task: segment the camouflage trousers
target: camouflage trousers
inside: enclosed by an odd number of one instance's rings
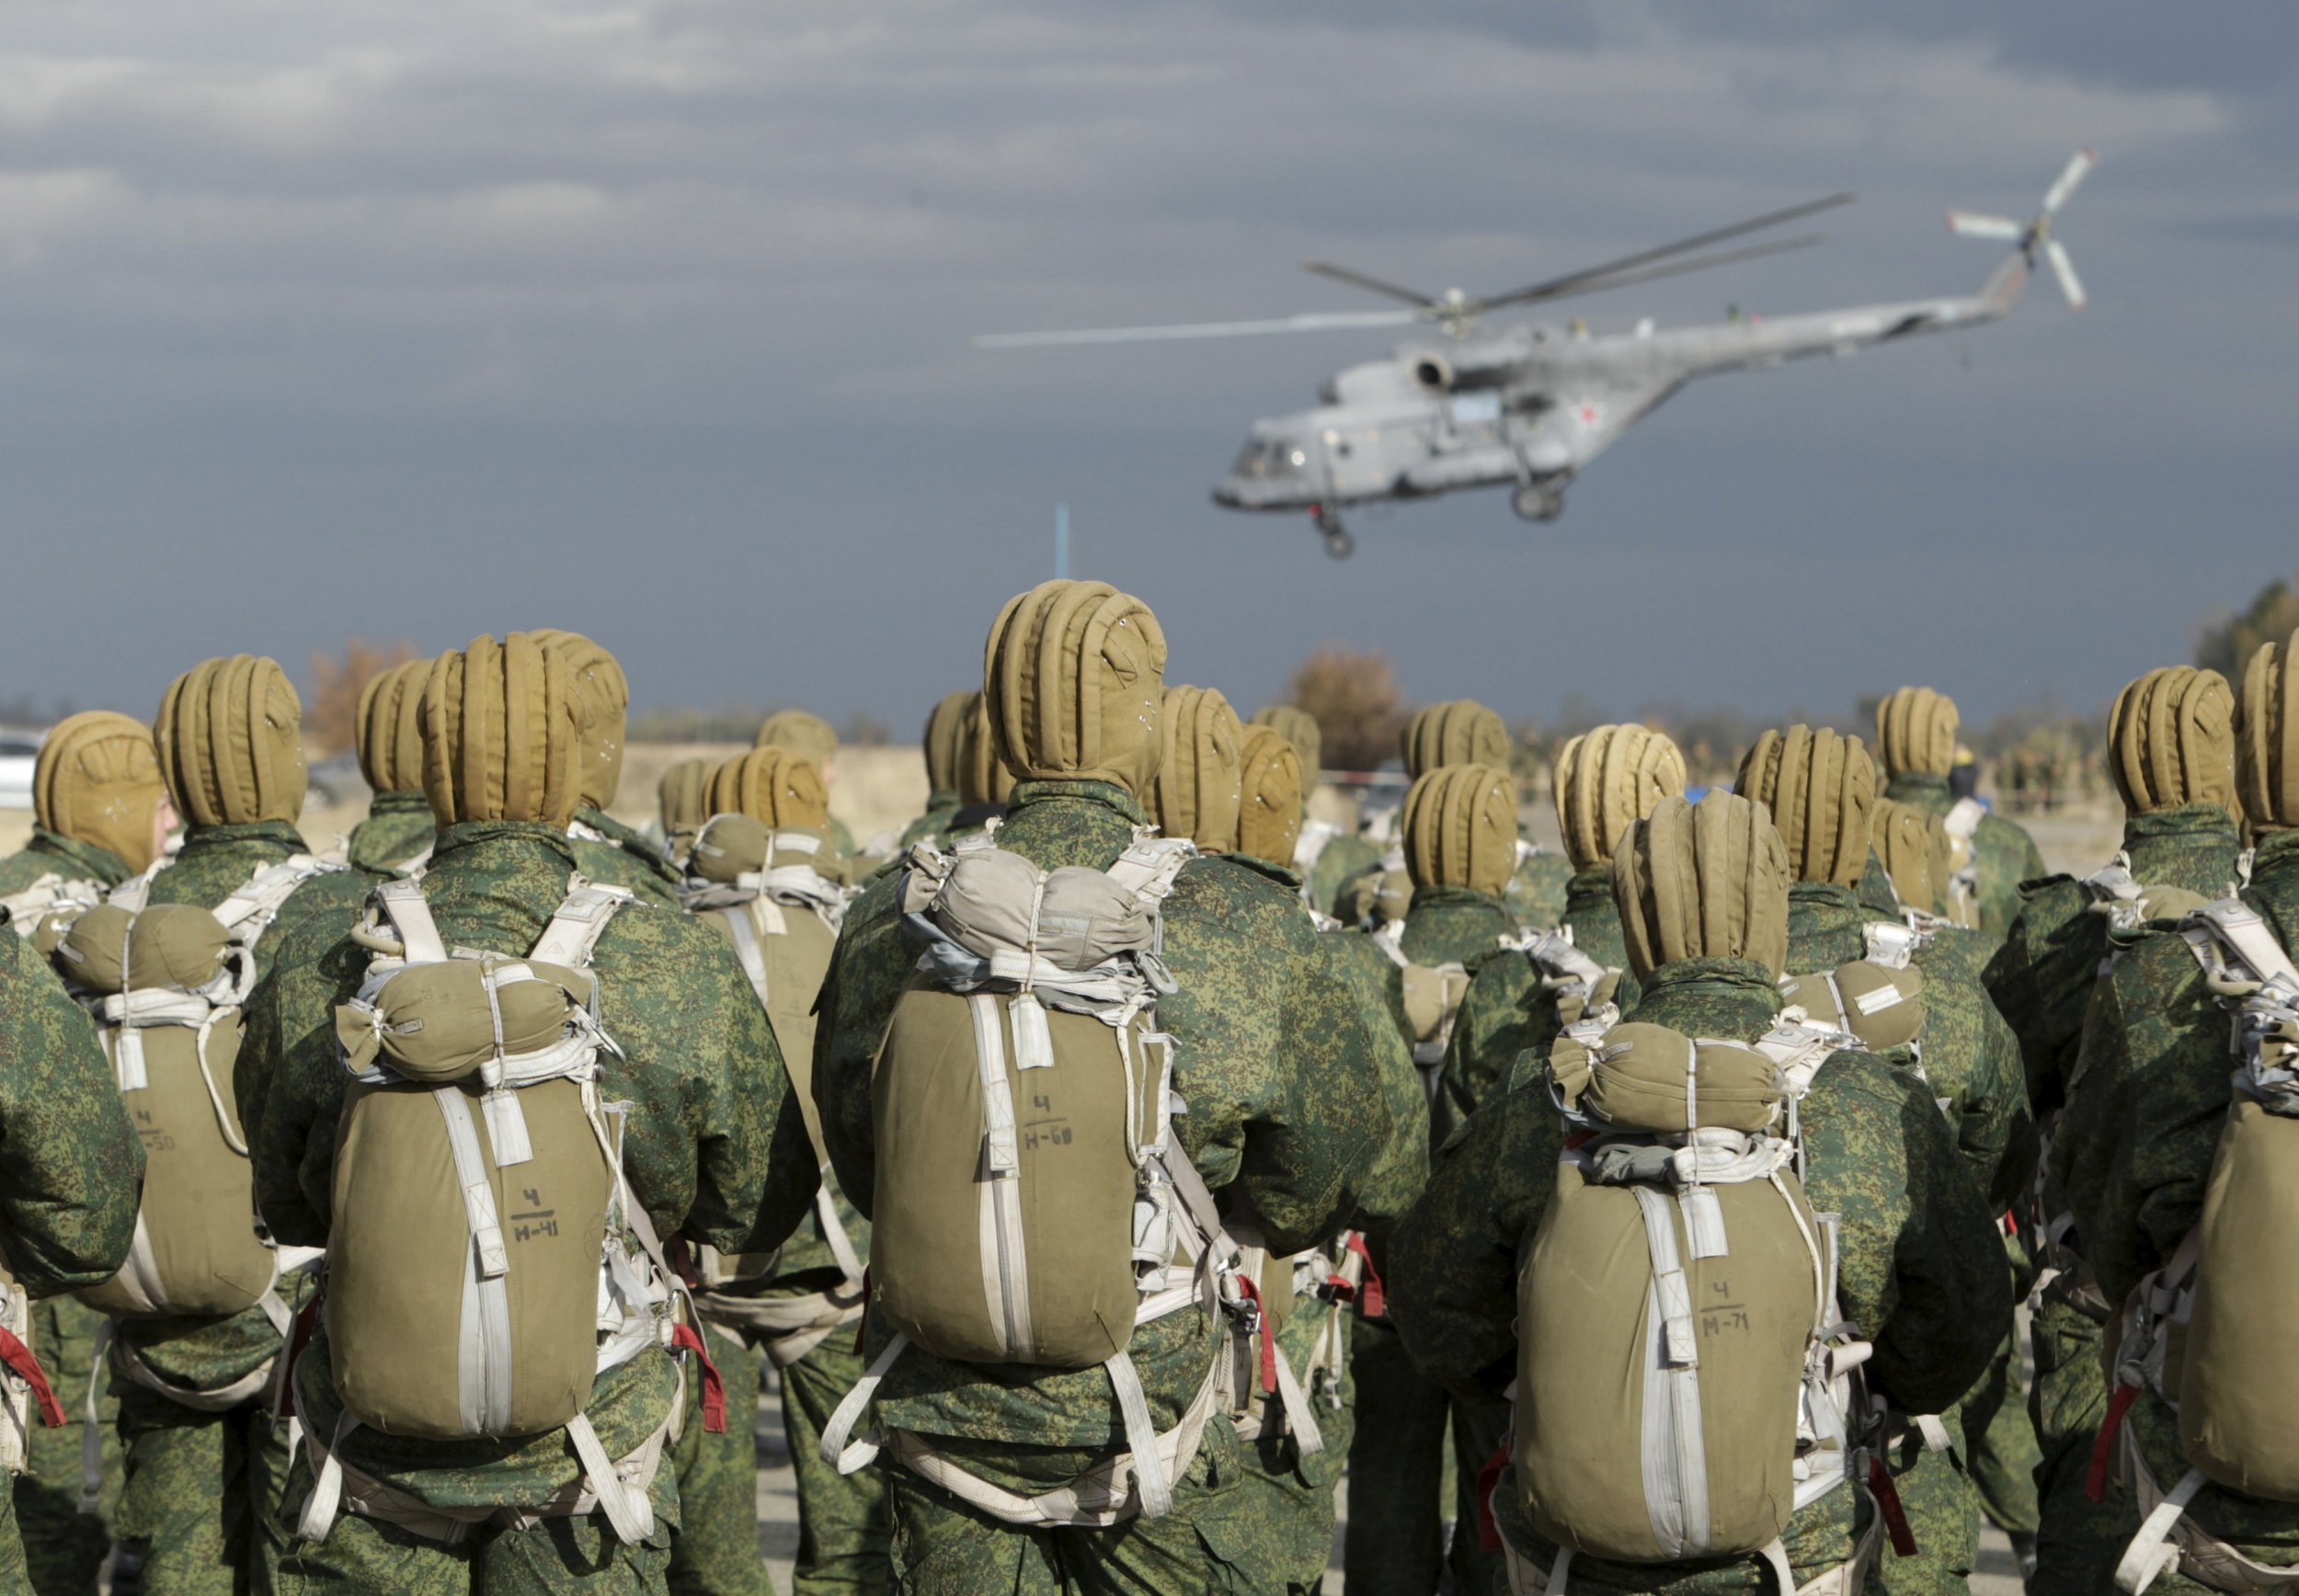
[[[14,1481],[14,1509],[22,1541],[29,1590],[36,1596],[92,1596],[109,1545],[121,1485],[121,1455],[116,1426],[118,1402],[106,1389],[99,1393],[98,1431],[102,1450],[102,1494],[98,1512],[83,1515],[77,1510],[82,1488],[86,1405],[101,1315],[71,1297],[53,1297],[31,1305],[32,1346],[70,1422],[59,1429],[34,1427],[29,1439],[30,1473]]]
[[[0,1590],[18,1590],[26,1589],[28,1584],[22,1544],[18,1534],[12,1499],[0,1499]]]
[[[1332,1387],[1329,1371],[1318,1369],[1300,1374],[1322,1444],[1320,1451],[1304,1455],[1291,1434],[1279,1431],[1276,1399],[1264,1395],[1264,1407],[1273,1416],[1269,1431],[1252,1442],[1241,1442],[1245,1473],[1239,1518],[1253,1520],[1262,1589],[1289,1596],[1315,1596],[1321,1589],[1333,1549],[1337,1488],[1350,1453],[1355,1423],[1353,1380],[1345,1369],[1339,1388]],[[1288,1356],[1307,1360],[1307,1345],[1287,1346]],[[1320,1314],[1349,1311],[1327,1306]]]
[[[773,1596],[773,1588],[758,1543],[756,1431],[760,1389],[759,1355],[715,1328],[705,1328],[706,1342],[725,1386],[726,1425],[723,1434],[705,1431],[698,1401],[699,1380],[691,1380],[685,1427],[670,1452],[680,1499],[680,1530],[672,1545],[667,1584],[673,1596]]]
[[[2090,1460],[2110,1394],[2100,1358],[2105,1328],[2096,1320],[2045,1288],[2032,1320],[2035,1375],[2030,1401],[2041,1454],[2036,1475],[2040,1512],[2037,1573],[2027,1585],[2031,1596],[2087,1596],[2111,1588],[2113,1569],[2140,1523],[2133,1503],[2111,1490],[2107,1501],[2095,1504],[2085,1490]]]
[[[2036,1472],[2041,1458],[2037,1436],[2024,1392],[2022,1362],[2016,1336],[2007,1340],[1961,1407],[1971,1475],[1987,1518],[2007,1533],[2034,1533],[2039,1521]]]
[[[1482,1548],[1483,1504],[1479,1488],[1483,1472],[1500,1450],[1511,1422],[1513,1408],[1505,1398],[1489,1396],[1473,1401],[1455,1396],[1449,1407],[1457,1482],[1454,1533],[1445,1558],[1457,1592],[1482,1591],[1491,1586],[1496,1570],[1505,1573],[1502,1555]]]
[[[1284,1554],[1267,1543],[1265,1503],[1247,1490],[1241,1444],[1228,1420],[1218,1416],[1207,1428],[1198,1454],[1175,1487],[1172,1511],[1156,1520],[1136,1518],[1104,1528],[1025,1528],[991,1518],[898,1465],[886,1466],[895,1580],[906,1596],[1258,1596],[1273,1589],[1266,1572]],[[962,1466],[1008,1489],[1035,1493],[1061,1486],[1107,1455],[1089,1449],[1034,1447],[966,1438],[942,1438],[939,1448]]]
[[[658,1528],[646,1544],[631,1547],[615,1540],[602,1514],[549,1520],[532,1530],[479,1529],[453,1545],[429,1541],[390,1524],[344,1513],[322,1544],[294,1543],[280,1561],[272,1589],[280,1596],[555,1596],[571,1591],[586,1596],[664,1596],[679,1505],[672,1469],[659,1469],[650,1494]],[[286,1500],[301,1504],[313,1484],[306,1454],[299,1453],[290,1476]]]
[[[842,1476],[820,1457],[820,1435],[837,1407],[864,1374],[864,1360],[854,1351],[852,1331],[841,1329],[782,1371],[782,1416],[800,1505],[801,1536],[792,1577],[795,1596],[829,1596],[841,1592],[890,1592],[893,1587],[886,1481],[875,1468]]]
[[[1444,1557],[1443,1520],[1450,1512],[1442,1490],[1448,1402],[1444,1391],[1420,1376],[1396,1331],[1388,1323],[1353,1316],[1350,1363],[1356,1394],[1356,1432],[1348,1458],[1348,1517],[1344,1533],[1345,1587],[1350,1596],[1425,1596],[1436,1588]]]
[[[220,1413],[199,1413],[139,1386],[120,1383],[119,1430],[124,1452],[124,1478],[116,1522],[117,1535],[144,1547],[144,1596],[267,1596],[284,1541],[280,1510],[289,1456],[284,1426],[274,1427],[268,1403],[257,1400]]]
[[[1927,1451],[1918,1431],[1912,1427],[1884,1459],[1916,1549],[1913,1556],[1899,1556],[1887,1538],[1879,1549],[1867,1583],[1882,1596],[1944,1596],[1966,1592],[1977,1557],[1981,1514],[1980,1498],[1962,1462],[1962,1439],[1956,1412],[1940,1416],[1954,1447],[1949,1451]]]

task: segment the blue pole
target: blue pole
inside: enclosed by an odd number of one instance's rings
[[[1056,506],[1055,556],[1055,576],[1058,580],[1069,578],[1069,518],[1068,504],[1060,503]]]

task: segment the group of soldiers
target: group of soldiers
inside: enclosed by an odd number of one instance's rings
[[[2033,842],[1971,794],[1952,702],[1919,687],[1885,699],[1871,739],[1800,724],[1764,733],[1726,790],[1692,795],[1670,739],[1641,724],[1601,725],[1563,746],[1551,771],[1561,854],[1527,842],[1502,719],[1470,700],[1421,711],[1403,733],[1404,803],[1350,829],[1316,819],[1319,727],[1289,705],[1242,719],[1218,690],[1168,685],[1166,641],[1149,606],[1102,583],[1054,581],[1011,599],[989,630],[981,682],[940,700],[923,732],[932,799],[908,832],[858,846],[828,806],[836,737],[813,715],[779,713],[739,757],[673,766],[650,832],[616,821],[629,687],[611,653],[575,633],[516,632],[377,675],[357,717],[371,813],[340,849],[307,841],[299,700],[269,658],[211,659],[169,685],[154,720],[74,715],[40,753],[33,841],[0,864],[0,1459],[17,1475],[0,1590],[65,1593],[671,1591],[763,1596],[752,1419],[772,1378],[800,1499],[799,1591],[1319,1591],[1347,1468],[1346,1587],[1352,1592],[1931,1592],[1966,1587],[1984,1517],[2012,1533],[2032,1590],[2299,1590],[2299,1439],[2269,1360],[2299,1282],[2272,1226],[2299,1206],[2284,1131],[2299,1102],[2299,638],[2260,649],[2239,686],[2188,667],[2149,672],[2116,700],[2105,756],[2127,815],[2122,851],[2088,877],[2046,876]]]

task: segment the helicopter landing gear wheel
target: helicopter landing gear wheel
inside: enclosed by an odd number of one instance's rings
[[[1514,491],[1511,502],[1513,511],[1520,519],[1527,521],[1544,523],[1555,520],[1563,512],[1564,499],[1561,490],[1544,484],[1526,484]]]
[[[1355,551],[1355,542],[1336,513],[1329,510],[1319,510],[1314,517],[1315,525],[1322,537],[1327,555],[1335,560],[1347,559]]]

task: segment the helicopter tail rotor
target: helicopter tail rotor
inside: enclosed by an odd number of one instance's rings
[[[2097,163],[2097,154],[2086,149],[2077,151],[2047,190],[2037,216],[2024,223],[2006,216],[1954,211],[1948,212],[1948,227],[1958,235],[2012,243],[2030,269],[2040,264],[2047,264],[2071,309],[2083,309],[2087,299],[2065,247],[2052,235],[2055,217]]]

